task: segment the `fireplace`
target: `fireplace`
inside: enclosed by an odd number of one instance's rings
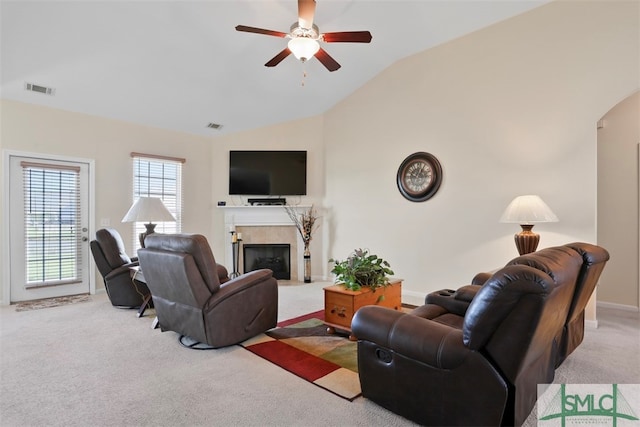
[[[224,211],[225,230],[228,234],[232,230],[241,234],[241,247],[250,244],[290,244],[290,280],[303,281],[303,245],[297,229],[282,206],[221,206],[220,209]],[[227,241],[224,266],[233,266],[233,255],[230,234]],[[243,254],[244,250],[239,250],[238,265],[240,271],[244,265]],[[297,207],[301,212],[311,206],[302,205]]]
[[[290,244],[243,244],[243,271],[246,272],[262,269],[271,269],[275,278],[281,280],[291,280]]]

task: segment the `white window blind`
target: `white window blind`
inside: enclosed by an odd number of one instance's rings
[[[80,209],[80,169],[72,166],[42,164],[22,161],[23,174],[24,206],[26,287],[34,287],[76,283],[81,282],[81,225],[82,221]]]
[[[133,161],[133,199],[134,203],[139,197],[159,197],[177,220],[173,222],[158,222],[155,228],[155,232],[172,234],[181,232],[182,206],[182,164],[186,161],[182,159],[136,153],[131,153]],[[134,247],[137,251],[140,247],[138,235],[146,230],[143,222],[136,222],[134,226]]]

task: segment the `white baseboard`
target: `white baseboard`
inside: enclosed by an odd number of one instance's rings
[[[598,327],[598,321],[596,320],[585,320],[585,326],[589,328],[597,329]]]
[[[600,307],[604,308],[608,308],[620,310],[625,311],[636,312],[640,311],[640,308],[635,306],[626,305],[608,302],[602,301],[597,301],[596,306],[596,308]]]
[[[423,292],[412,291],[403,289],[401,298],[403,303],[418,306],[422,306],[425,302],[425,293]]]

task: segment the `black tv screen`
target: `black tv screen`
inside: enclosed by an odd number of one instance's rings
[[[271,195],[275,196],[296,195],[306,195],[306,177],[307,151],[230,151],[229,172],[229,195]]]

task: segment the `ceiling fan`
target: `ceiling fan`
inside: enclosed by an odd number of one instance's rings
[[[319,42],[331,43],[342,42],[369,43],[373,37],[369,31],[356,31],[321,33],[317,26],[313,23],[316,5],[316,0],[298,0],[298,21],[292,24],[289,33],[241,25],[235,27],[237,31],[254,33],[290,39],[286,48],[279,53],[264,65],[268,67],[273,67],[277,65],[288,56],[293,53],[295,57],[303,62],[314,56],[330,71],[335,71],[342,66],[325,51],[321,48]]]

